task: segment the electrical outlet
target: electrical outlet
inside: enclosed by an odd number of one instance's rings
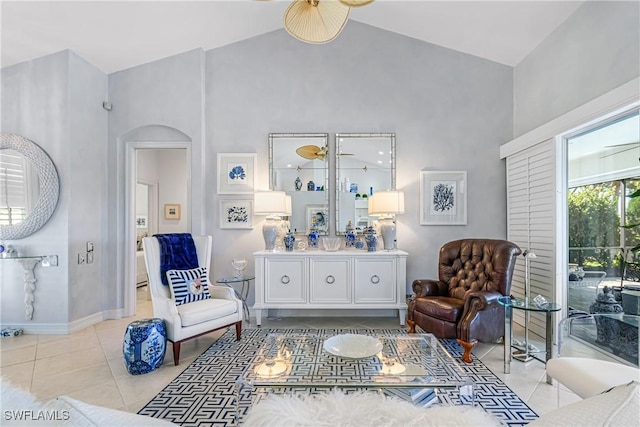
[[[86,254],[84,253],[79,253],[78,256],[78,264],[84,264],[86,261]]]
[[[87,252],[86,260],[87,264],[89,264],[93,263],[94,259],[94,256],[93,251],[89,251],[91,252]]]
[[[57,255],[49,255],[51,256],[46,256],[41,260],[42,267],[57,267],[58,265],[58,259]]]
[[[87,247],[87,252],[93,252],[94,248],[94,243],[90,241],[88,241],[86,245]]]

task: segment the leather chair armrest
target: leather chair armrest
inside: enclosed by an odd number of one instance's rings
[[[446,283],[435,280],[427,279],[418,279],[413,281],[412,288],[416,296],[416,297],[437,296],[442,296],[447,295],[448,289]]]
[[[471,304],[473,300],[477,300],[476,302],[478,311],[483,310],[493,305],[498,305],[498,298],[503,297],[501,293],[494,291],[474,291],[476,292],[471,292],[466,296],[465,307],[465,311],[467,311],[467,307]]]

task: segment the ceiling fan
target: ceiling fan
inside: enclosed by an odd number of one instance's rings
[[[348,19],[350,8],[363,6],[375,0],[294,0],[289,6],[285,12],[284,17],[284,28],[290,35],[299,40],[307,43],[318,44],[330,42],[338,36],[344,27]]]
[[[624,149],[607,154],[601,156],[600,158],[604,158],[616,155],[625,152],[637,149],[640,147],[640,141],[635,141],[637,142],[634,142],[619,144],[605,146],[604,148],[609,149],[622,148]],[[628,148],[623,148],[626,147]]]

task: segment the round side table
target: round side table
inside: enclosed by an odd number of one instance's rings
[[[216,279],[216,283],[222,284],[234,290],[237,297],[242,300],[244,310],[245,318],[250,325],[250,316],[248,307],[246,302],[248,295],[250,287],[250,281],[255,279],[255,276],[244,275],[242,276],[224,277],[217,280]],[[233,283],[242,283],[242,288],[239,293],[231,284]]]
[[[504,307],[505,325],[504,350],[504,374],[510,374],[510,365],[512,357],[523,362],[527,362],[533,359],[546,363],[552,356],[552,347],[553,323],[552,314],[561,310],[561,305],[549,302],[541,305],[536,304],[533,300],[528,300],[513,299],[508,296],[498,298],[498,303]],[[546,313],[545,347],[545,351],[537,351],[545,353],[545,358],[541,359],[537,357],[529,350],[528,335],[528,331],[525,329],[525,337],[524,350],[515,352],[511,351],[513,336],[512,323],[514,309],[529,312]],[[547,375],[547,383],[552,384],[551,376]]]
[[[167,338],[164,320],[159,318],[148,318],[135,321],[128,325],[125,333],[123,345],[123,353],[124,359],[128,372],[133,375],[136,375],[148,373],[160,367],[164,360],[166,349]]]

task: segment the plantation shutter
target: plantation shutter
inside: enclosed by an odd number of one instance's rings
[[[507,183],[507,235],[509,240],[519,245],[523,252],[528,249],[538,257],[530,260],[530,299],[540,294],[550,301],[555,301],[555,281],[557,249],[555,243],[557,199],[556,201],[557,163],[556,144],[554,139],[550,139],[506,157]],[[517,261],[514,273],[511,291],[512,295],[518,298],[524,298],[525,268],[524,256],[520,255]],[[529,331],[544,337],[545,333],[545,314],[531,314],[529,325]],[[514,321],[524,325],[524,312],[520,310],[513,310]]]
[[[10,225],[23,220],[29,208],[29,193],[30,189],[27,183],[27,164],[24,156],[11,150],[4,150],[0,155],[0,224],[5,225]]]

